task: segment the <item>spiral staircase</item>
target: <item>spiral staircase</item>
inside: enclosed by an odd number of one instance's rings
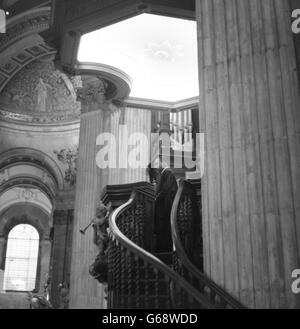
[[[113,309],[228,309],[239,309],[245,307],[217,285],[203,273],[201,231],[201,198],[197,198],[195,186],[186,180],[180,180],[179,188],[174,201],[170,218],[173,243],[173,250],[168,253],[155,253],[155,235],[153,215],[154,203],[154,193],[151,183],[140,183],[133,187],[133,191],[128,201],[117,207],[112,213],[109,220],[110,228],[110,236],[108,256],[108,308]]]

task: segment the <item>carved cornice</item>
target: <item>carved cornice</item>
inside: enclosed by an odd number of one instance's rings
[[[27,34],[39,33],[49,28],[50,11],[50,7],[46,7],[30,11],[21,16],[19,19],[10,21],[8,19],[8,25],[6,33],[1,35],[0,42],[0,52],[8,47],[18,40],[24,38]]]
[[[123,101],[123,106],[125,106],[140,109],[145,109],[155,111],[172,113],[179,112],[185,110],[194,110],[199,108],[199,97],[195,97],[174,102],[161,101],[157,100],[144,99],[142,98],[129,97]]]
[[[64,28],[66,33],[75,29],[77,29],[85,33],[96,29],[120,20],[129,18],[135,15],[146,13],[150,13],[163,15],[167,14],[176,17],[188,19],[195,19],[195,0],[159,0],[103,0],[99,1],[91,0],[54,0],[53,25],[52,29],[56,32],[61,32]]]
[[[5,191],[14,187],[22,187],[26,188],[26,187],[30,188],[34,187],[41,190],[42,191],[48,196],[52,203],[54,200],[54,194],[52,190],[45,184],[38,179],[31,177],[18,177],[8,180],[8,181],[1,184],[0,189],[0,194],[4,193]]]

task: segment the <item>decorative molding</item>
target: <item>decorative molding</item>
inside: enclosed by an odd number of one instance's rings
[[[6,33],[1,35],[0,42],[0,51],[2,51],[11,45],[18,40],[23,38],[27,35],[35,33],[39,33],[49,28],[50,7],[44,7],[37,10],[32,10],[19,17],[15,17],[14,19],[8,20],[8,25]]]
[[[4,171],[0,171],[0,185],[1,185],[7,181],[8,181],[9,177],[8,170],[2,170]]]
[[[107,85],[105,91],[105,97],[107,101],[121,101],[126,98],[127,98],[130,93],[132,82],[130,77],[126,73],[119,69],[111,66],[98,63],[82,62],[75,64],[75,70],[76,74],[80,74],[82,78],[83,87],[85,84],[89,85],[93,80],[97,83],[97,79],[104,80]]]
[[[7,190],[2,194],[0,196],[0,213],[5,209],[13,205],[23,203],[28,203],[33,204],[43,209],[46,213],[51,214],[52,210],[52,204],[48,196],[44,193],[39,190],[32,187],[24,187],[26,188],[18,187],[14,187]]]
[[[22,190],[22,194],[20,198],[21,199],[25,199],[27,201],[32,200],[34,197],[34,192],[29,188],[24,188],[24,190]]]
[[[77,29],[86,33],[102,27],[130,17],[144,13],[150,13],[164,15],[171,15],[175,17],[189,19],[195,19],[195,4],[193,0],[187,0],[183,1],[179,0],[162,0],[158,1],[154,0],[103,0],[99,1],[91,0],[86,0],[83,2],[79,0],[56,0],[55,3],[56,4],[54,13],[53,30],[58,25],[58,33],[60,27],[64,24],[67,33],[73,29]]]
[[[199,105],[199,97],[195,97],[188,99],[183,100],[176,102],[170,102],[160,101],[148,99],[129,97],[123,101],[123,106],[124,106],[141,109],[146,110],[150,110],[164,112],[179,112],[185,110],[191,110],[198,109]]]
[[[18,177],[30,177],[39,179],[42,183],[46,184],[54,192],[57,188],[57,183],[54,177],[50,173],[47,169],[42,166],[38,166],[31,162],[25,163],[27,162],[18,162],[14,163],[12,162],[4,167],[0,172],[0,186],[6,182],[11,179]]]
[[[2,171],[9,170],[10,174],[9,179],[17,176],[12,173],[18,173],[26,174],[30,173],[32,174],[38,170],[39,173],[37,177],[41,180],[45,182],[45,177],[49,176],[53,182],[55,187],[55,192],[63,189],[63,175],[60,168],[55,160],[45,153],[30,148],[21,147],[17,148],[14,148],[0,154],[0,172]],[[12,168],[19,166],[29,166],[33,168],[28,171],[27,167],[26,171],[15,170]],[[32,177],[37,175],[31,175]]]
[[[54,197],[55,195],[51,189],[45,184],[38,179],[34,177],[17,177],[10,179],[4,183],[0,186],[0,195],[7,191],[8,190],[16,187],[27,188],[36,188],[40,190],[46,194],[52,202],[54,201]]]
[[[57,151],[55,149],[54,153],[59,161],[67,166],[67,168],[65,171],[65,175],[64,179],[70,186],[74,186],[76,184],[76,180],[77,168],[76,164],[78,157],[79,153],[79,149],[77,145],[76,147],[72,148],[68,148]]]

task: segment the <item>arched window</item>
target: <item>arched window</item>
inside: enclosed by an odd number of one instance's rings
[[[39,233],[33,226],[26,224],[22,224],[14,227],[10,232],[8,236],[4,278],[4,285],[3,289],[7,291],[31,291],[35,289],[36,284],[36,280],[39,245]]]

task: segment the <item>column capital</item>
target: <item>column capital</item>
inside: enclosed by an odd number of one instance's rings
[[[86,79],[84,79],[82,83],[82,87],[77,89],[77,100],[81,102],[82,109],[82,113],[86,113],[91,112],[102,110],[102,109],[107,107],[106,92],[107,92],[108,84],[105,80],[100,77],[96,76],[91,76]]]
[[[82,108],[82,113],[101,111],[105,114],[110,114],[116,110],[120,105],[121,101],[129,96],[131,88],[131,79],[127,74],[113,67],[96,63],[78,63],[75,68],[77,74],[81,76],[82,83],[80,88],[77,89],[77,100],[81,102]]]

